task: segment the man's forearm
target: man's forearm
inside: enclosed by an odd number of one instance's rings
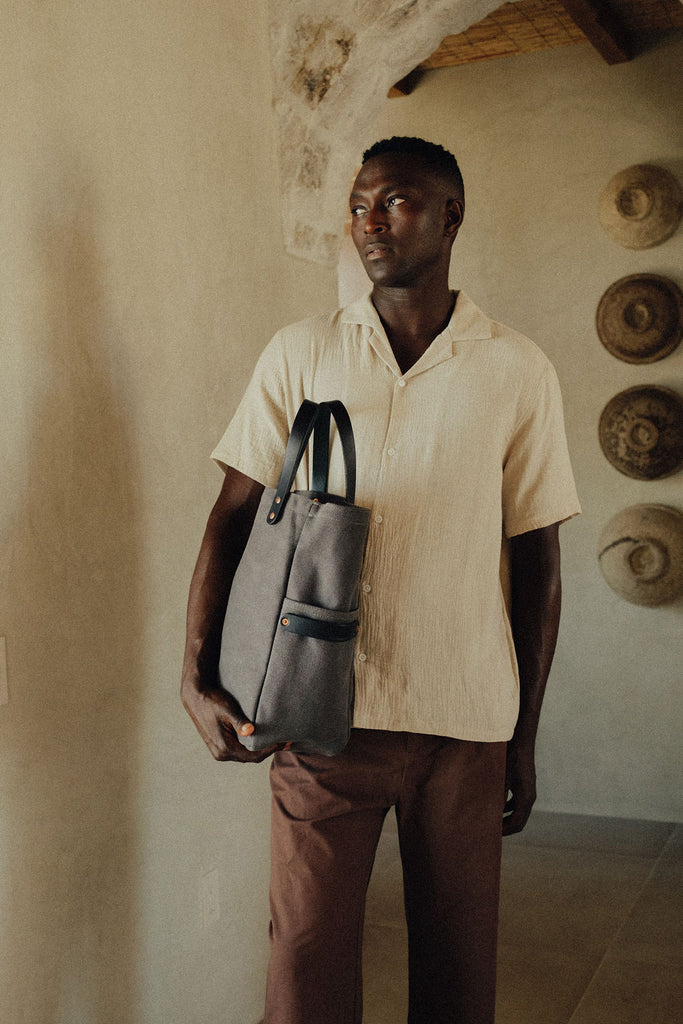
[[[221,628],[232,580],[236,567],[231,566],[229,557],[230,549],[221,533],[220,524],[209,519],[191,582],[188,602],[186,640],[183,674],[184,681],[205,685],[215,678],[220,651]]]
[[[183,671],[184,682],[203,687],[215,685],[216,681],[223,621],[232,582],[248,539],[263,488],[229,469],[221,493],[209,517],[191,583],[188,602],[186,644]]]
[[[520,708],[515,737],[520,741],[533,744],[536,735],[545,689],[555,650],[560,620],[561,596],[560,557],[557,523],[553,526],[523,534],[511,540],[511,622],[520,678]]]
[[[511,578],[511,621],[520,679],[520,710],[515,730],[507,750],[506,777],[507,800],[503,828],[503,835],[512,835],[522,830],[525,826],[536,798],[535,740],[546,684],[553,658],[559,626],[561,595],[558,524],[512,538],[510,552]]]

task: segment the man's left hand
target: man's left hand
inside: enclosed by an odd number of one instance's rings
[[[507,836],[521,832],[529,819],[533,805],[536,799],[536,778],[534,749],[521,745],[513,738],[508,744],[506,766],[506,801],[503,822],[503,835]]]

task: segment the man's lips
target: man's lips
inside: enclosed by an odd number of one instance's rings
[[[369,260],[375,260],[380,259],[387,255],[391,251],[390,247],[382,243],[368,243],[365,248],[365,258]]]

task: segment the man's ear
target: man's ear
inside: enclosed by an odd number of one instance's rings
[[[454,199],[447,200],[446,213],[445,234],[450,238],[455,239],[464,218],[464,205],[461,200]]]

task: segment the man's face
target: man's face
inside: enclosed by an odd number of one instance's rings
[[[390,153],[372,158],[362,167],[354,184],[350,199],[353,240],[368,275],[374,284],[389,287],[408,287],[427,280],[435,271],[449,267],[451,245],[462,218],[462,205],[453,199],[447,183],[417,156]]]

